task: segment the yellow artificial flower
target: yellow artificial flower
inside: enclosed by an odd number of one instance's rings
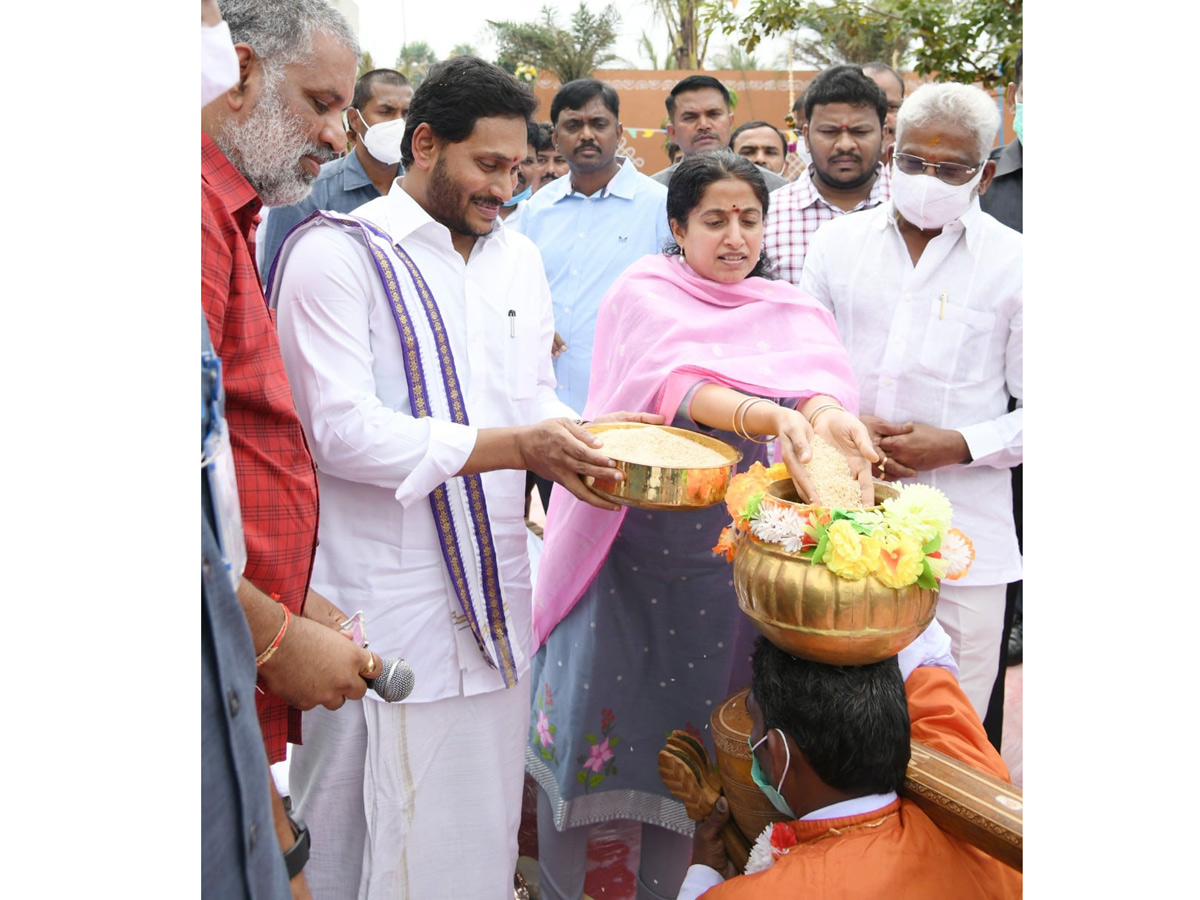
[[[922,571],[924,555],[918,542],[910,537],[900,537],[890,534],[879,537],[879,551],[874,557],[875,568],[872,574],[885,586],[896,589],[905,587],[916,582]]]
[[[827,530],[827,542],[823,561],[827,568],[840,578],[851,581],[860,580],[872,572],[878,553],[871,553],[873,543],[859,534],[847,520],[839,520],[832,523]]]
[[[941,534],[949,527],[952,516],[951,503],[941,491],[931,486],[920,484],[910,484],[901,488],[898,496],[884,501],[883,508],[889,519],[889,530],[896,532],[911,531],[923,545]]]

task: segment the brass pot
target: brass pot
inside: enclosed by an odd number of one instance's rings
[[[842,580],[827,568],[746,533],[734,560],[734,584],[740,608],[772,643],[796,656],[833,665],[865,665],[893,656],[915,639],[934,618],[938,593],[915,584],[899,589],[889,588],[870,575],[858,581]],[[790,482],[776,482],[767,488],[774,501],[788,502],[795,494]],[[877,484],[877,496],[894,489]]]
[[[620,481],[587,479],[589,486],[597,493],[624,506],[655,510],[707,508],[723,501],[736,465],[742,458],[741,451],[718,439],[679,428],[638,423],[602,423],[587,425],[588,429],[602,438],[605,432],[622,429],[658,428],[680,436],[717,452],[727,460],[720,466],[678,468],[632,463],[614,459],[617,468],[625,477]]]

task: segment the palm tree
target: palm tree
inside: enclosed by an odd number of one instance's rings
[[[428,43],[421,41],[406,43],[401,47],[394,67],[403,73],[409,80],[415,91],[423,80],[430,66],[439,59]]]
[[[519,65],[529,64],[540,70],[552,70],[563,83],[580,78],[588,78],[595,69],[618,57],[609,50],[616,41],[620,15],[611,3],[599,13],[592,13],[582,1],[577,10],[572,14],[570,28],[566,30],[557,24],[555,11],[548,7],[542,7],[540,21],[525,23],[488,21],[498,44],[497,64],[513,73]]]

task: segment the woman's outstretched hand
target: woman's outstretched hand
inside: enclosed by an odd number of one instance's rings
[[[880,457],[872,443],[871,436],[866,427],[860,419],[844,409],[829,409],[817,418],[816,433],[846,456],[852,474],[860,484],[864,506],[874,506],[874,483],[872,477],[871,464],[879,461]]]

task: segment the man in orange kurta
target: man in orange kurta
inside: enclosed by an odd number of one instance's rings
[[[727,807],[697,826],[694,859],[678,899],[735,900],[742,898],[875,898],[927,900],[934,898],[1020,898],[1022,874],[967,843],[940,830],[917,805],[896,795],[907,766],[910,737],[1006,781],[1009,773],[956,680],[949,655],[937,647],[946,636],[936,627],[900,658],[864,667],[833,667],[796,659],[761,639],[754,655],[754,678],[748,703],[754,725],[751,737],[764,781],[777,788],[794,820],[774,826],[772,845],[787,850],[764,870],[723,880],[720,873],[729,869],[717,831],[728,817]],[[906,698],[908,723],[895,714]]]

